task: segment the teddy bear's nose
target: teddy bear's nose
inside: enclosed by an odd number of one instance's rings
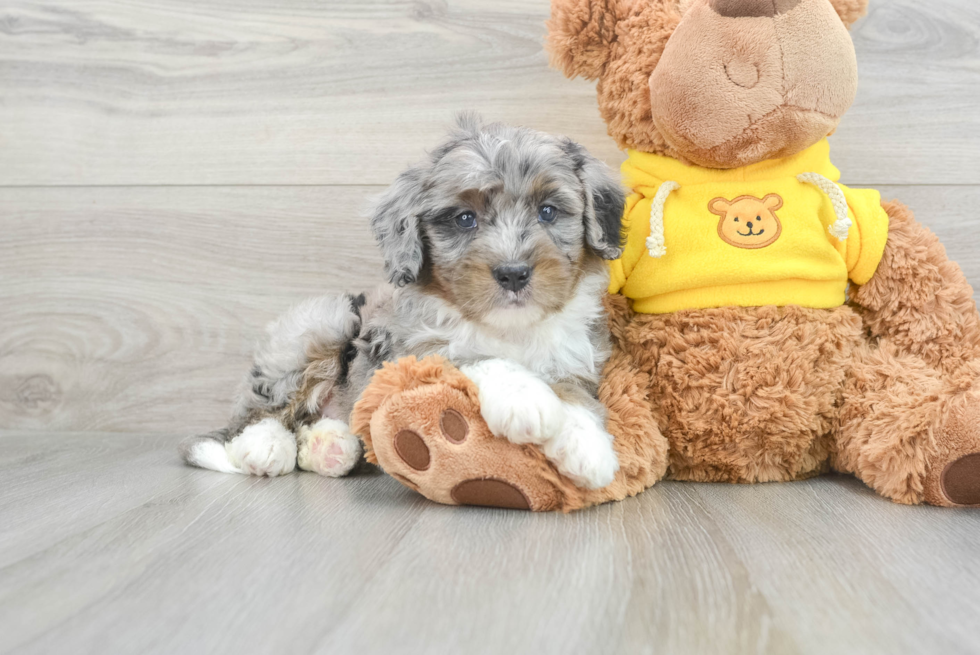
[[[709,4],[716,13],[726,17],[772,17],[779,14],[788,12],[799,4],[802,0],[709,0]]]

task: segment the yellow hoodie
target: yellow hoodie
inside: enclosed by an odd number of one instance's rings
[[[621,170],[634,193],[627,200],[624,219],[627,241],[622,257],[611,263],[611,291],[632,298],[635,311],[656,314],[688,309],[728,306],[795,305],[826,309],[844,304],[848,279],[863,285],[874,273],[884,250],[889,223],[877,190],[853,190],[836,183],[841,174],[831,163],[826,139],[796,155],[727,171],[685,165],[669,157],[630,150]]]

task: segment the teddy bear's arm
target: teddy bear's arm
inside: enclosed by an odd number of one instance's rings
[[[944,248],[935,235],[915,220],[910,210],[899,202],[887,202],[882,205],[889,217],[888,237],[882,257],[875,272],[867,283],[857,288],[850,297],[861,308],[866,326],[875,337],[885,339],[899,350],[921,358],[929,365],[950,373],[969,362],[980,361],[980,320],[970,286],[958,265],[948,259]]]

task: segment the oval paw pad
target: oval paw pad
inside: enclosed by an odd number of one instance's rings
[[[942,474],[941,484],[943,492],[950,502],[961,505],[975,505],[980,504],[980,453],[973,453],[960,458],[948,465]]]
[[[393,441],[394,448],[398,455],[407,465],[416,470],[421,471],[428,469],[430,462],[430,453],[428,447],[423,440],[416,432],[407,429],[403,429],[396,434]]]
[[[452,489],[451,496],[454,501],[461,505],[469,505],[515,509],[530,510],[531,506],[527,498],[521,490],[509,483],[498,479],[473,479],[461,482]]]
[[[459,444],[464,442],[467,436],[469,429],[468,423],[464,417],[457,411],[453,409],[446,409],[442,414],[440,420],[440,427],[445,438],[452,443]]]

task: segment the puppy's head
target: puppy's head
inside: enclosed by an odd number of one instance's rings
[[[530,323],[562,309],[573,296],[584,273],[601,270],[601,260],[619,257],[624,193],[609,169],[573,141],[528,129],[495,124],[483,125],[474,117],[463,116],[447,141],[434,150],[427,161],[404,172],[381,198],[372,217],[372,228],[384,255],[386,272],[391,282],[399,286],[413,284],[452,303],[470,320],[501,324]]]

